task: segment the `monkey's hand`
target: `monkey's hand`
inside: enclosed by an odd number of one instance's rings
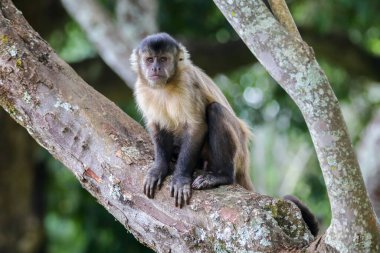
[[[168,170],[167,166],[154,164],[150,169],[144,180],[144,194],[148,196],[148,198],[153,198],[156,188],[160,189],[162,185],[162,183],[164,179],[167,174]]]
[[[175,206],[178,207],[182,208],[182,207],[185,203],[188,205],[190,201],[191,195],[191,178],[186,177],[182,176],[178,176],[174,175],[172,181],[170,189],[171,194],[172,195],[170,196],[175,198]]]

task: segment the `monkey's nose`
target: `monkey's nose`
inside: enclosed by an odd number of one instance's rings
[[[153,67],[152,70],[154,72],[158,72],[162,69],[159,67]]]

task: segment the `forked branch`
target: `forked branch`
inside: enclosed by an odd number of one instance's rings
[[[190,205],[182,209],[176,208],[169,194],[167,181],[152,201],[142,193],[142,179],[152,162],[152,146],[146,131],[111,102],[88,85],[65,63],[60,59],[48,45],[27,23],[21,14],[13,5],[10,0],[0,0],[0,105],[19,123],[26,128],[32,137],[72,171],[82,185],[87,190],[119,221],[142,242],[158,252],[200,252],[227,251],[231,252],[254,251],[279,252],[288,249],[299,249],[308,245],[314,239],[306,227],[298,210],[294,205],[286,201],[248,192],[236,186],[227,186],[212,190],[194,192]]]

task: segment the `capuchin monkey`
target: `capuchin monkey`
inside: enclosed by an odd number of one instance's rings
[[[163,180],[168,173],[169,164],[176,150],[179,150],[171,185],[171,195],[175,197],[176,206],[182,207],[184,202],[188,203],[191,196],[191,189],[205,189],[236,182],[249,190],[254,190],[248,172],[248,139],[251,134],[249,129],[245,123],[237,117],[221,91],[211,79],[202,71],[191,63],[188,53],[184,46],[180,44],[165,32],[146,37],[134,51],[131,57],[131,63],[138,76],[135,88],[135,97],[139,108],[142,112],[154,144],[155,154],[155,163],[144,180],[144,192],[148,197],[153,198],[156,188],[161,186]],[[198,166],[204,169],[204,173],[192,181],[193,171]]]
[[[155,160],[144,180],[144,192],[149,198],[153,198],[156,188],[160,188],[169,171],[169,164],[175,156],[176,160],[170,190],[171,196],[175,198],[175,205],[181,207],[185,204],[189,204],[192,189],[206,189],[218,186],[236,183],[248,190],[253,191],[253,186],[248,174],[249,160],[248,146],[251,133],[246,123],[237,117],[227,100],[215,83],[201,70],[191,63],[188,53],[184,46],[179,43],[169,35],[165,33],[159,33],[145,37],[133,52],[130,60],[137,77],[134,94],[139,108],[142,113],[154,144]],[[203,168],[202,174],[192,180],[193,173],[196,168]],[[299,206],[298,202],[289,199]]]

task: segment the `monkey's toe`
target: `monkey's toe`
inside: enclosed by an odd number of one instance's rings
[[[170,196],[175,198],[175,206],[178,207],[182,208],[184,205],[185,204],[189,204],[191,196],[191,187],[190,183],[183,184],[179,183],[172,183],[170,190],[171,194],[172,195]]]
[[[159,190],[161,183],[161,177],[150,175],[149,174],[145,177],[144,182],[144,194],[149,198],[154,198],[154,194],[157,187]]]
[[[208,189],[216,187],[222,185],[226,185],[231,184],[233,183],[233,179],[231,176],[221,175],[210,174],[212,173],[208,174],[204,174],[199,176],[194,180],[192,184],[192,188],[197,190]]]
[[[209,175],[200,175],[194,180],[192,184],[192,188],[197,190],[208,189],[214,186],[212,185],[209,177],[207,176]]]

